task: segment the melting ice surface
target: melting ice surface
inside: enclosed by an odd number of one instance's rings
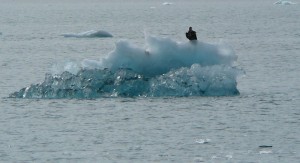
[[[95,30],[92,30],[88,31],[79,33],[75,33],[63,34],[64,37],[70,37],[83,38],[87,38],[102,37],[112,37],[114,36],[110,33],[106,31],[101,30],[97,31]]]
[[[147,36],[145,47],[140,47],[131,43],[126,40],[122,40],[116,43],[116,48],[103,59],[99,61],[91,60],[83,60],[78,69],[73,64],[74,69],[70,72],[70,65],[67,70],[59,74],[46,74],[45,80],[39,84],[33,84],[16,92],[11,94],[10,97],[23,98],[93,98],[118,96],[127,97],[143,96],[147,97],[174,96],[225,96],[238,95],[237,82],[236,80],[239,75],[244,74],[243,70],[234,67],[233,64],[237,59],[237,57],[231,48],[225,45],[216,45],[195,41],[177,42],[169,38],[163,38],[151,36]]]

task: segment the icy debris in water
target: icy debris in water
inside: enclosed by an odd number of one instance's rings
[[[204,157],[195,157],[193,161],[193,162],[197,163],[198,162],[204,162],[206,161],[202,158]]]
[[[259,151],[259,154],[271,154],[272,152],[272,150],[263,150]]]
[[[272,146],[270,145],[260,145],[259,148],[260,149],[259,153],[262,154],[268,154],[272,153],[272,149],[271,151]]]
[[[219,156],[215,156],[215,155],[210,158],[212,159],[217,159],[218,157]]]
[[[194,142],[201,144],[206,144],[210,142],[212,140],[208,139],[198,139]]]
[[[169,2],[166,2],[162,3],[162,5],[172,5],[174,3]]]
[[[226,155],[225,157],[228,159],[232,159],[234,157],[231,155]]]
[[[106,31],[101,30],[95,31],[97,30],[89,30],[91,31],[87,31],[79,33],[70,33],[64,34],[61,36],[68,37],[83,38],[94,38],[98,37],[99,38],[108,37],[112,37],[114,36],[110,33]]]
[[[296,3],[289,1],[281,0],[276,2],[273,4],[282,5],[292,5],[296,4]]]

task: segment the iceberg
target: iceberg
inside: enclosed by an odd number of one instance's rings
[[[211,44],[198,41],[192,41],[178,42],[169,38],[165,38],[152,36],[147,36],[145,40],[146,42],[144,47],[138,46],[126,40],[122,40],[116,43],[116,48],[104,58],[98,61],[85,59],[77,66],[73,64],[69,64],[61,74],[52,74],[46,73],[44,81],[38,84],[33,84],[9,95],[12,98],[38,98],[47,99],[72,98],[85,99],[107,97],[158,97],[173,96],[177,97],[188,96],[231,96],[240,94],[237,88],[237,77],[245,73],[243,70],[234,66],[237,57],[232,48],[224,44]]]

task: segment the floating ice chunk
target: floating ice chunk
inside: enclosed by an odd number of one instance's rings
[[[259,151],[259,154],[269,154],[273,153],[272,150],[263,150]]]
[[[218,159],[219,157],[215,155],[214,155],[210,158],[213,159]]]
[[[172,5],[174,3],[169,2],[166,2],[162,3],[162,5]]]
[[[273,4],[282,5],[292,5],[296,4],[296,3],[289,1],[281,0],[276,2]]]
[[[198,139],[194,142],[201,144],[206,144],[210,142],[212,140],[208,139]]]
[[[272,147],[274,146],[268,145],[260,145],[259,148],[260,151],[258,152],[261,154],[268,154],[272,153]]]
[[[195,157],[193,160],[193,162],[197,163],[204,162],[205,162],[204,158],[202,157]]]
[[[98,38],[107,37],[112,37],[114,36],[110,33],[106,31],[101,30],[97,31],[95,30],[92,30],[88,31],[79,33],[75,33],[63,34],[64,37],[69,37],[84,38],[91,38],[100,37]]]
[[[232,159],[234,157],[231,155],[226,155],[225,157],[228,159]]]

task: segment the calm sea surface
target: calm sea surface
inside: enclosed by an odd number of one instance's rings
[[[300,156],[300,65],[300,1],[295,1],[295,5],[275,5],[273,0],[260,1],[232,0],[227,1],[215,0],[184,1],[174,0],[168,2],[157,0],[152,1],[140,0],[123,1],[119,0],[108,1],[100,0],[73,1],[69,0],[40,1],[36,0],[1,0],[0,9],[0,155],[0,162],[181,162],[279,162],[300,162]],[[92,100],[60,99],[56,100],[8,98],[9,94],[29,85],[38,83],[43,81],[46,73],[50,73],[53,65],[62,65],[68,61],[79,62],[85,59],[99,60],[113,50],[118,40],[126,39],[140,46],[144,46],[144,32],[178,41],[185,41],[185,33],[190,25],[196,30],[200,41],[212,43],[225,42],[233,48],[238,56],[236,66],[244,70],[246,75],[238,79],[238,88],[241,94],[233,97],[208,97],[104,98]],[[90,30],[103,30],[113,34],[113,38],[64,38],[62,34],[86,32]]]

